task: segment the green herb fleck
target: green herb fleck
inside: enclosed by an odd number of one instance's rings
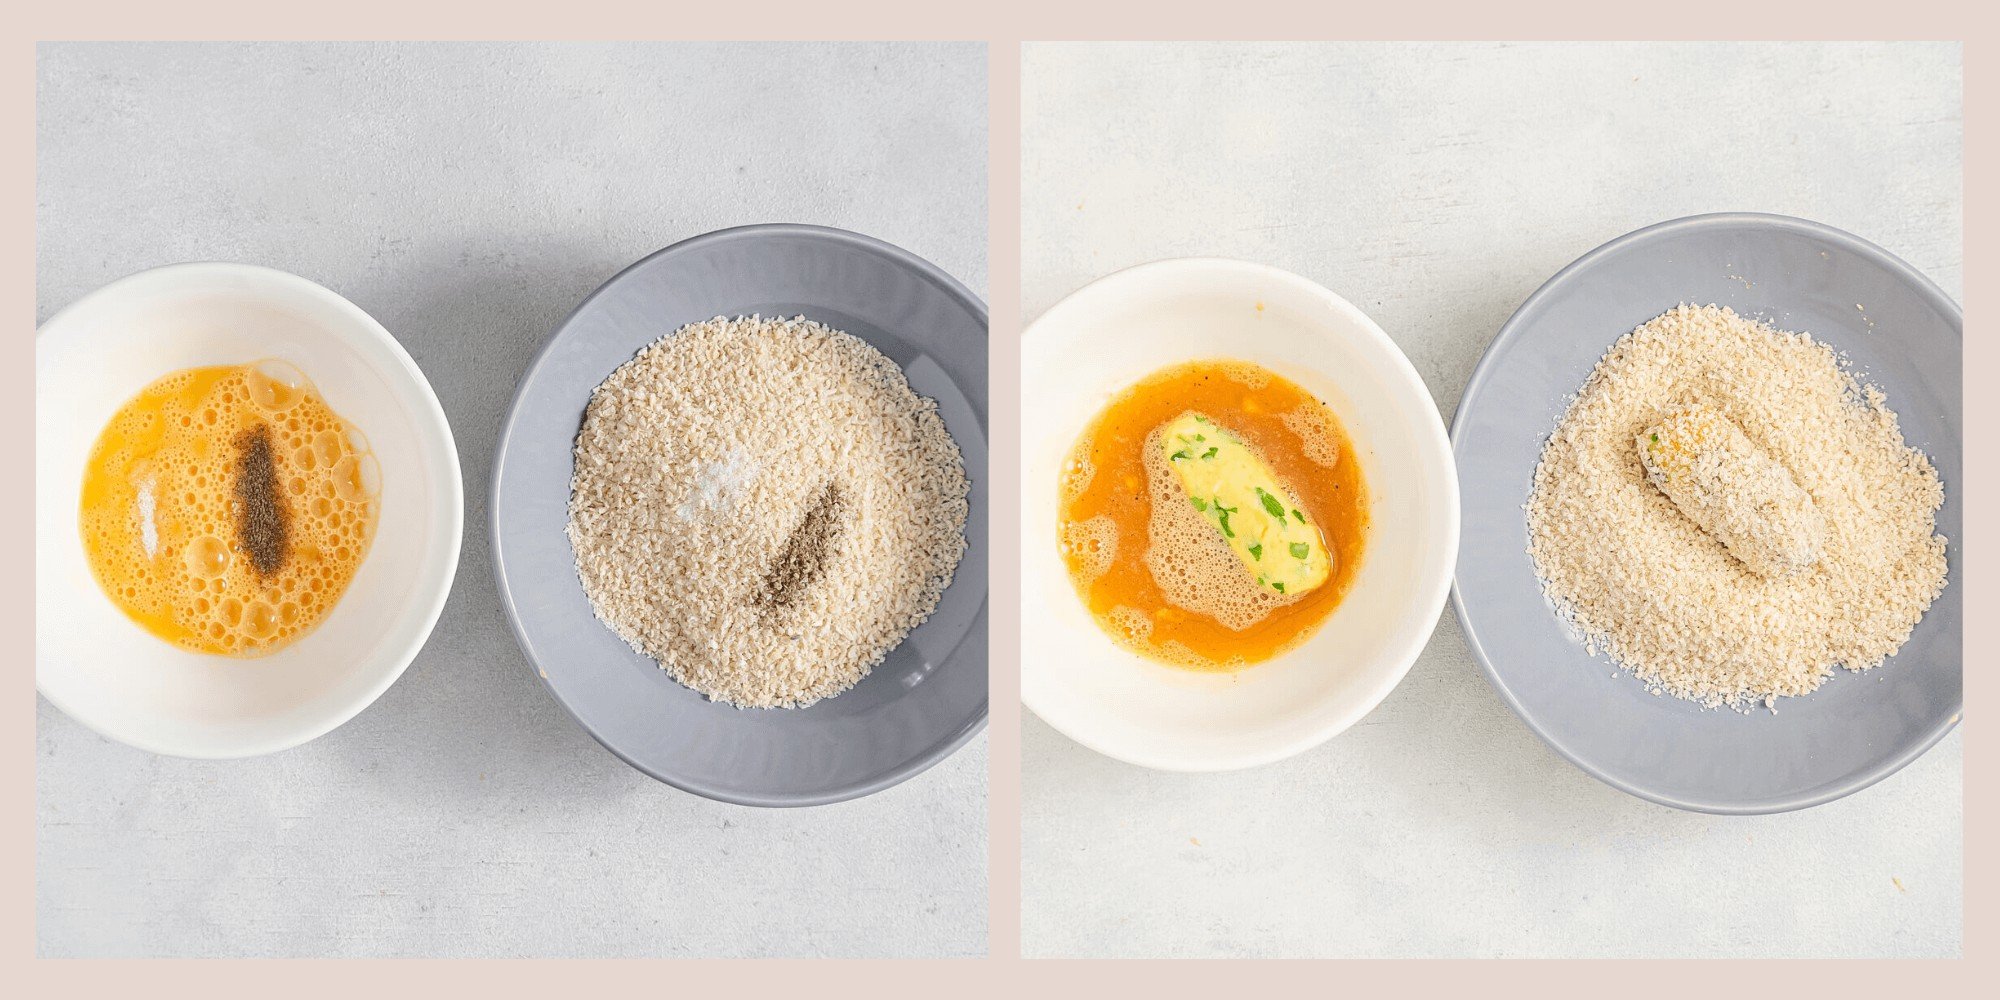
[[[1230,514],[1237,512],[1239,508],[1225,507],[1217,497],[1213,502],[1213,506],[1219,520],[1220,526],[1226,537],[1234,538],[1235,534],[1229,523]]]
[[[1255,491],[1260,502],[1265,511],[1275,518],[1282,520],[1285,515],[1285,507],[1273,496],[1260,487],[1256,487]]]
[[[1274,581],[1270,584],[1277,592],[1281,594],[1285,592],[1285,587],[1283,583],[1279,581]]]
[[[1219,449],[1215,446],[1211,446],[1205,453],[1200,456],[1203,459],[1211,459],[1217,455]]]
[[[1293,516],[1302,524],[1306,523],[1306,517],[1297,509],[1293,509],[1291,512]]]
[[[1659,441],[1659,437],[1657,433],[1650,434],[1650,439],[1651,443],[1657,444]]]
[[[1183,460],[1191,457],[1188,451],[1184,449],[1174,453],[1170,456],[1170,460]]]
[[[1204,435],[1198,433],[1194,435],[1194,440],[1198,442],[1205,442],[1206,439]]]
[[[1190,497],[1191,502],[1197,511],[1206,511],[1208,508],[1208,503],[1200,497]]]
[[[1254,559],[1261,560],[1261,556],[1263,548],[1261,543],[1253,543],[1247,548]]]
[[[1310,550],[1309,545],[1301,542],[1289,544],[1289,551],[1294,558],[1303,560],[1307,558]]]

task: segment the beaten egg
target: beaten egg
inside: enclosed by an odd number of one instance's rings
[[[266,655],[312,630],[338,602],[365,556],[375,529],[379,473],[362,437],[325,403],[302,373],[278,361],[247,365],[203,367],[174,372],[153,382],[119,409],[98,437],[87,460],[80,502],[80,533],[98,586],[127,616],[155,635],[190,651],[235,656]]]
[[[1118,643],[1153,660],[1191,669],[1226,672],[1269,659],[1302,642],[1333,613],[1353,580],[1365,547],[1370,501],[1352,446],[1332,409],[1292,382],[1255,364],[1208,359],[1161,369],[1116,395],[1083,431],[1067,460],[1059,486],[1059,544],[1075,590],[1103,629]]]

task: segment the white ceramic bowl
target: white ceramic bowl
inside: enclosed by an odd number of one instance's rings
[[[1406,674],[1437,622],[1448,592],[1458,533],[1458,490],[1450,446],[1436,405],[1408,360],[1378,326],[1347,301],[1308,280],[1267,266],[1220,259],[1181,259],[1138,266],[1095,281],[1057,304],[1026,330],[1023,349],[1022,484],[1022,696],[1027,707],[1073,740],[1126,762],[1168,770],[1213,771],[1260,765],[1304,751],[1339,733],[1377,705]],[[1151,662],[1113,645],[1078,599],[1058,551],[1056,505],[1059,468],[1082,430],[1115,393],[1163,366],[1200,358],[1233,358],[1257,363],[1292,380],[1331,406],[1349,434],[1370,491],[1371,532],[1360,569],[1344,601],[1309,639],[1284,655],[1228,675],[1189,672]]]
[[[73,303],[42,326],[36,338],[36,677],[38,690],[64,712],[107,737],[153,752],[203,758],[243,757],[286,749],[323,735],[359,713],[396,680],[423,644],[441,609],[455,572],[463,520],[461,475],[449,426],[424,376],[393,337],[358,307],[311,281],[281,271],[239,264],[195,263],[160,267],[121,279]],[[270,656],[242,660],[185,652],[142,630],[110,602],[91,576],[79,534],[79,491],[88,451],[113,413],[147,384],[178,368],[282,358],[305,372],[331,406],[364,434],[381,467],[380,513],[376,537],[344,596],[315,630]]]

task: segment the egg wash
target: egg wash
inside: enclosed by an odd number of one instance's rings
[[[269,654],[313,630],[338,602],[367,553],[376,526],[379,471],[362,437],[326,404],[302,373],[279,361],[249,365],[202,367],[173,372],[155,381],[121,407],[100,434],[88,457],[82,488],[80,528],[90,567],[101,589],[125,614],[154,635],[191,651],[240,657]]]
[[[1332,409],[1294,383],[1259,366],[1232,360],[1204,360],[1163,368],[1116,395],[1085,429],[1064,464],[1059,488],[1059,545],[1073,585],[1099,625],[1119,644],[1155,661],[1195,670],[1230,671],[1268,659],[1300,643],[1322,624],[1339,604],[1361,563],[1368,525],[1368,494],[1350,442]]]

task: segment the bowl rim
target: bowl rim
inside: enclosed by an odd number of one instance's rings
[[[1455,569],[1460,526],[1460,488],[1444,420],[1433,395],[1405,352],[1374,319],[1344,297],[1313,280],[1283,268],[1237,258],[1194,256],[1157,259],[1109,272],[1071,291],[1027,325],[1021,337],[1023,349],[1051,321],[1079,308],[1080,300],[1155,272],[1206,270],[1252,276],[1315,296],[1356,321],[1363,338],[1384,350],[1401,378],[1401,388],[1428,404],[1429,420],[1420,420],[1421,453],[1442,471],[1446,533],[1437,550],[1445,555],[1431,578],[1421,581],[1426,625],[1392,652],[1397,665],[1355,708],[1296,739],[1237,756],[1203,762],[1167,759],[1111,746],[1076,732],[1036,707],[1023,684],[1023,705],[1070,740],[1112,759],[1156,770],[1185,773],[1208,773],[1241,770],[1268,765],[1305,753],[1335,738],[1376,709],[1401,684],[1429,644],[1442,617]],[[1020,459],[1025,468],[1028,458],[1024,447]]]
[[[464,514],[463,478],[454,435],[432,385],[397,338],[362,308],[338,293],[303,276],[269,266],[221,260],[198,260],[155,266],[119,277],[69,302],[36,328],[36,342],[58,334],[65,321],[89,304],[147,283],[232,276],[279,286],[326,305],[352,321],[354,329],[382,346],[420,390],[414,414],[420,435],[430,430],[440,434],[450,473],[442,479],[448,495],[447,553],[435,592],[424,596],[418,610],[424,623],[409,646],[392,655],[398,664],[322,723],[290,734],[222,752],[175,746],[121,732],[98,719],[89,718],[42,687],[37,653],[37,692],[67,716],[104,737],[149,753],[186,759],[213,760],[243,759],[281,752],[306,744],[346,724],[376,702],[407,670],[433,633],[453,586],[462,545]]]
[[[650,767],[623,752],[574,710],[541,669],[526,635],[506,568],[506,550],[501,533],[501,505],[489,501],[488,528],[493,573],[505,618],[525,664],[556,703],[600,746],[634,769],[668,786],[712,800],[750,807],[787,808],[825,805],[867,796],[909,780],[957,752],[987,727],[991,697],[990,653],[987,695],[959,726],[901,764],[867,778],[808,794],[760,794],[718,787]],[[956,278],[932,262],[894,244],[848,230],[803,223],[758,223],[723,228],[683,239],[642,256],[603,281],[556,324],[516,382],[513,397],[500,424],[489,481],[489,498],[497,498],[507,455],[528,385],[555,356],[555,347],[579,315],[612,286],[653,262],[719,243],[783,236],[802,237],[880,255],[911,269],[975,315],[987,327],[989,348],[991,343],[990,317],[986,303]],[[981,614],[990,600],[990,581],[986,581]]]
[[[1530,312],[1604,258],[1632,245],[1694,229],[1734,226],[1757,226],[1799,233],[1839,245],[1897,275],[1952,318],[1962,342],[1963,309],[1929,277],[1888,250],[1844,230],[1802,218],[1763,212],[1717,212],[1680,217],[1641,227],[1598,245],[1555,273],[1521,302],[1488,344],[1467,381],[1450,423],[1454,457],[1470,401],[1477,398],[1497,365],[1497,352],[1524,334]],[[1954,729],[1963,715],[1963,690],[1950,714],[1910,747],[1819,792],[1761,802],[1743,803],[1672,796],[1620,779],[1592,764],[1582,755],[1546,731],[1505,682],[1484,647],[1454,574],[1450,601],[1468,649],[1487,680],[1515,716],[1562,758],[1599,781],[1635,797],[1680,810],[1719,815],[1766,815],[1804,809],[1840,799],[1875,784],[1922,756]]]

